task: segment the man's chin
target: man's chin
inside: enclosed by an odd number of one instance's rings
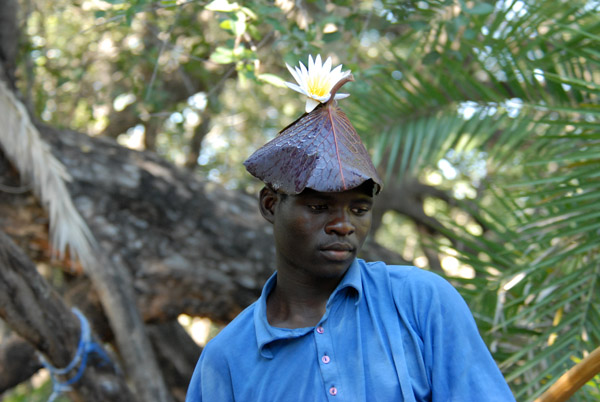
[[[320,276],[324,278],[341,278],[346,272],[353,262],[355,258],[354,252],[349,254],[351,255],[347,255],[342,258],[338,255],[331,259],[323,258],[321,263],[319,264],[320,268],[318,271]]]

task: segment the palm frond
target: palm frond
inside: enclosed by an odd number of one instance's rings
[[[485,176],[481,180],[479,198],[457,203],[481,228],[482,235],[470,233],[466,226],[440,216],[441,231],[457,247],[457,259],[474,270],[474,278],[453,278],[470,305],[486,339],[519,400],[532,400],[600,341],[600,166],[600,53],[597,49],[600,37],[600,6],[595,2],[550,0],[498,1],[493,9],[477,15],[459,5],[432,1],[428,10],[429,26],[405,30],[385,53],[386,57],[374,73],[364,74],[368,84],[357,86],[361,95],[351,98],[357,129],[377,151],[374,158],[388,180],[402,180],[405,175],[422,176],[424,172],[437,170],[440,160],[458,154],[475,153],[485,160]],[[575,399],[587,400],[600,392],[597,378]],[[407,22],[424,21],[418,11]],[[449,242],[439,240],[441,252]]]
[[[50,231],[53,248],[62,259],[68,248],[73,258],[78,258],[85,263],[91,256],[91,249],[95,244],[95,240],[89,228],[75,207],[68,191],[66,183],[70,180],[70,176],[65,167],[50,151],[49,147],[41,138],[37,129],[30,119],[27,111],[24,106],[0,80],[0,143],[7,157],[13,162],[20,173],[23,180],[31,183],[35,193],[44,208],[48,211],[50,224]]]

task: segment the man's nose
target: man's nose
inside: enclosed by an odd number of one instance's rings
[[[348,213],[344,211],[341,211],[335,215],[326,226],[325,230],[327,234],[335,234],[345,236],[352,234],[355,230],[355,228],[351,221],[350,221]]]

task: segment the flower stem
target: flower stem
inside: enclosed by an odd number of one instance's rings
[[[354,78],[352,74],[348,74],[347,76],[343,78],[334,85],[330,92],[330,97],[326,104],[327,105],[334,100],[336,94],[339,89],[348,82],[354,81]]]

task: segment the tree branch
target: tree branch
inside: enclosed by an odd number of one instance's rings
[[[0,231],[0,316],[21,336],[33,345],[35,349],[44,354],[54,367],[66,367],[75,355],[81,331],[79,320],[75,317],[56,293],[38,273],[33,263],[14,244],[4,233]],[[123,378],[115,374],[109,366],[95,366],[90,359],[81,379],[73,385],[80,396],[87,401],[133,401],[137,400],[129,390]]]
[[[4,392],[14,387],[24,381],[28,379],[39,370],[42,366],[36,354],[35,348],[29,343],[17,336],[12,335],[0,343],[0,395]]]

